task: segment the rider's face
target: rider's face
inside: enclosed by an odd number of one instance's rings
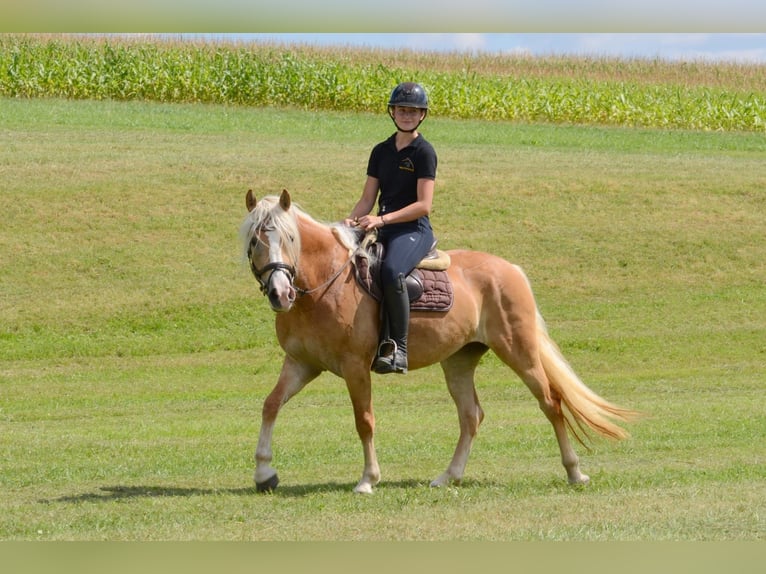
[[[416,128],[425,116],[425,110],[410,107],[394,106],[392,112],[396,125],[401,129],[407,130]]]
[[[399,119],[412,119],[419,122],[422,118],[425,110],[410,107],[394,106],[394,115]]]

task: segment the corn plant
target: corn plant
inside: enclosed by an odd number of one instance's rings
[[[304,109],[379,112],[384,106],[389,90],[400,81],[413,78],[425,85],[431,96],[433,113],[448,117],[554,123],[615,125],[703,130],[766,130],[766,85],[760,81],[764,66],[732,66],[709,64],[677,64],[579,58],[539,59],[509,56],[488,62],[485,56],[423,54],[420,60],[407,53],[364,53],[349,49],[333,51],[265,44],[177,42],[156,38],[128,39],[119,37],[10,35],[0,36],[0,97],[44,97],[213,103],[255,106],[290,106]]]

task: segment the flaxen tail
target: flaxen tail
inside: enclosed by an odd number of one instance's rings
[[[583,383],[564,357],[556,344],[549,336],[543,319],[538,312],[537,319],[537,328],[541,361],[552,388],[560,395],[564,409],[564,415],[568,426],[577,440],[584,445],[589,435],[589,431],[593,431],[602,436],[614,439],[623,439],[629,436],[628,432],[614,421],[628,422],[638,417],[639,413],[613,404],[599,396]]]

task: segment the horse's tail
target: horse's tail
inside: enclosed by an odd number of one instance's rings
[[[541,361],[551,386],[560,397],[565,408],[564,416],[568,426],[577,440],[584,445],[589,435],[588,431],[591,430],[602,436],[614,439],[623,439],[629,436],[627,431],[614,422],[614,419],[625,422],[632,420],[638,416],[637,412],[613,404],[598,395],[584,384],[564,357],[557,345],[549,336],[543,319],[538,311],[537,318],[537,328]]]

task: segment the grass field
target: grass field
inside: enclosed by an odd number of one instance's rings
[[[329,222],[345,217],[360,192],[369,147],[393,129],[384,115],[189,104],[2,99],[0,103],[0,171],[5,213],[0,243],[0,540],[475,540],[643,540],[763,540],[766,529],[766,410],[763,400],[766,353],[766,269],[764,262],[766,142],[759,133],[717,133],[523,124],[429,117],[422,130],[436,146],[440,163],[433,220],[442,248],[467,247],[497,253],[525,267],[550,330],[585,382],[601,395],[648,415],[630,427],[632,439],[578,450],[593,484],[583,489],[567,487],[550,427],[519,380],[490,356],[479,367],[479,394],[487,414],[460,488],[430,489],[427,484],[445,468],[457,437],[457,419],[437,366],[400,379],[374,378],[378,451],[384,480],[369,498],[350,493],[363,465],[344,384],[328,375],[317,380],[283,410],[275,436],[275,463],[283,483],[273,495],[257,495],[251,481],[261,402],[275,382],[281,358],[272,330],[273,315],[240,260],[237,232],[248,186],[261,195],[287,189],[308,212]]]

